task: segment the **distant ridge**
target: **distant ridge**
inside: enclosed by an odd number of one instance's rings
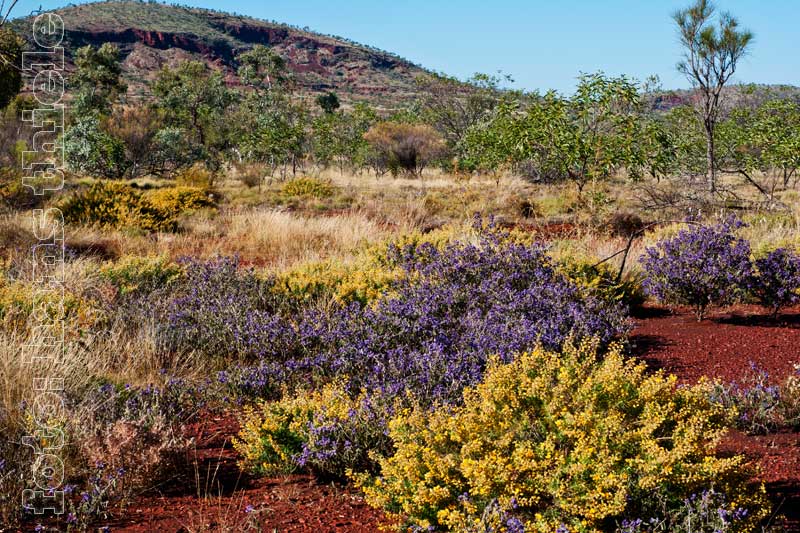
[[[54,11],[64,18],[66,31],[65,45],[68,56],[80,47],[88,44],[96,46],[109,42],[116,44],[122,52],[125,77],[133,96],[147,94],[147,85],[162,67],[190,59],[200,60],[224,72],[230,84],[237,84],[235,56],[259,43],[268,46],[286,59],[301,92],[313,94],[333,90],[345,100],[371,100],[388,105],[399,104],[413,99],[417,93],[415,78],[429,71],[396,55],[338,37],[325,35],[279,23],[205,9],[131,1],[109,1],[65,7]],[[30,41],[31,16],[11,21],[12,27]]]

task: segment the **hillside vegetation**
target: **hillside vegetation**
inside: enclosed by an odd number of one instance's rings
[[[134,94],[147,93],[144,81],[151,80],[161,67],[189,59],[200,60],[221,70],[234,81],[236,71],[235,56],[257,44],[267,45],[284,57],[298,84],[303,90],[313,93],[334,89],[346,98],[350,96],[371,99],[380,98],[381,103],[389,106],[412,99],[416,91],[414,77],[426,73],[423,69],[395,55],[337,37],[324,35],[274,22],[269,22],[244,16],[202,9],[135,1],[113,1],[84,4],[55,10],[64,19],[66,31],[65,49],[70,59],[81,46],[111,42],[121,49],[125,76]],[[11,26],[30,41],[31,17],[14,20]]]

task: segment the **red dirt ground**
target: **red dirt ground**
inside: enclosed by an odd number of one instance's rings
[[[319,533],[338,532],[371,533],[377,532],[383,515],[365,504],[355,490],[334,482],[322,482],[308,475],[293,475],[267,479],[254,479],[242,473],[236,465],[237,455],[231,445],[231,438],[239,430],[235,419],[211,417],[189,428],[198,443],[186,463],[193,465],[187,478],[163,483],[171,490],[157,491],[135,500],[121,515],[120,519],[103,523],[114,532],[140,533],[253,532],[312,532]]]
[[[653,308],[645,308],[635,322],[635,328],[630,340],[632,352],[643,358],[653,368],[660,368],[677,376],[682,383],[694,383],[703,375],[728,382],[740,380],[750,369],[751,363],[768,372],[772,383],[778,383],[795,371],[793,365],[800,363],[800,308],[789,310],[776,321],[764,316],[758,307],[739,307],[712,315],[701,323],[688,311],[668,312]],[[784,431],[764,436],[751,436],[732,430],[721,444],[721,450],[745,454],[757,462],[761,470],[760,477],[777,508],[777,514],[786,515],[782,525],[788,531],[800,531],[800,433]]]
[[[164,484],[170,491],[151,491],[150,495],[137,499],[122,514],[120,519],[106,523],[115,532],[194,532],[198,531],[333,532],[373,533],[379,530],[383,514],[368,507],[356,492],[339,484],[321,482],[303,474],[270,479],[251,479],[239,471],[229,438],[238,430],[235,420],[210,417],[190,429],[198,445],[187,463],[194,465],[184,477]],[[779,381],[793,371],[793,364],[800,363],[800,307],[785,314],[777,322],[761,317],[757,308],[742,307],[713,315],[700,324],[689,311],[670,312],[648,307],[638,314],[630,341],[633,354],[643,358],[654,369],[661,368],[678,376],[681,382],[692,383],[704,375],[730,381],[740,380],[752,362],[769,372],[771,381]],[[775,520],[789,531],[800,531],[800,433],[784,432],[763,436],[751,436],[733,431],[722,443],[721,450],[746,454],[759,464],[770,496],[785,519]],[[256,520],[260,521],[259,528],[247,529]],[[254,511],[246,513],[249,505]]]

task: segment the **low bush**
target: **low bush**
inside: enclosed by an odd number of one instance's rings
[[[108,229],[137,228],[147,231],[173,231],[177,229],[179,216],[189,211],[213,206],[214,202],[206,190],[188,187],[178,187],[155,190],[143,194],[128,185],[112,182],[97,182],[87,189],[70,196],[59,204],[67,223],[86,224]]]
[[[243,467],[260,474],[290,473],[298,468],[308,468],[320,474],[342,477],[349,471],[375,471],[377,458],[389,453],[390,443],[385,431],[384,421],[391,415],[392,410],[380,401],[380,397],[361,394],[353,398],[339,386],[329,385],[318,392],[301,392],[277,402],[262,402],[256,407],[245,407],[240,438],[234,441],[234,446],[241,455]]]
[[[598,265],[596,260],[592,260],[568,257],[560,259],[558,268],[568,279],[580,287],[586,290],[588,294],[612,302],[620,302],[631,308],[639,306],[644,302],[645,297],[640,276],[634,272],[625,273],[618,281],[617,274],[607,263]]]
[[[180,186],[203,189],[211,189],[214,185],[215,177],[213,172],[208,169],[202,164],[198,163],[178,171],[175,176],[176,185]]]
[[[318,178],[308,177],[298,177],[290,180],[284,184],[281,190],[284,195],[292,197],[328,198],[332,196],[334,192],[334,188],[330,182]]]
[[[783,421],[786,425],[795,429],[800,428],[800,363],[794,365],[794,373],[788,377],[781,385],[781,409]]]
[[[800,301],[800,256],[785,248],[779,248],[754,261],[753,274],[748,281],[749,290],[761,305],[770,310],[773,317],[777,317],[782,308],[796,304]]]
[[[62,323],[67,325],[66,331],[75,334],[92,326],[100,317],[98,308],[90,301],[68,291],[37,291],[35,286],[17,281],[5,283],[0,280],[0,327],[6,331],[20,333],[28,332],[33,325]]]
[[[569,343],[556,352],[537,347],[506,364],[494,358],[482,382],[465,390],[462,407],[442,406],[435,409],[406,409],[390,423],[390,435],[397,453],[380,461],[380,476],[356,475],[369,503],[388,512],[404,528],[442,528],[455,531],[472,531],[494,501],[527,531],[608,531],[627,517],[664,517],[662,503],[668,511],[681,507],[683,500],[709,487],[724,493],[733,507],[747,509],[750,526],[768,511],[763,492],[747,485],[747,470],[743,456],[717,457],[714,450],[726,427],[723,407],[708,400],[702,388],[678,388],[673,377],[647,373],[644,366],[625,359],[616,345],[598,360],[597,343],[584,342],[576,346]]]
[[[184,262],[185,277],[163,305],[165,325],[159,332],[161,349],[169,353],[199,353],[218,360],[229,358],[241,361],[284,361],[298,356],[298,335],[294,326],[281,311],[286,302],[273,290],[274,280],[258,278],[253,271],[239,270],[237,258],[221,258],[206,262]]]
[[[181,277],[182,271],[179,265],[173,263],[165,256],[140,257],[136,256],[125,256],[114,262],[109,263],[100,268],[101,278],[111,282],[123,295],[136,292],[154,290],[165,286]]]
[[[699,320],[703,319],[709,306],[735,303],[744,297],[751,271],[750,246],[747,241],[736,236],[735,231],[743,225],[733,218],[712,226],[694,225],[679,231],[676,236],[660,241],[653,247],[648,247],[641,261],[646,274],[644,284],[646,292],[663,303],[692,306]]]
[[[345,265],[335,261],[323,261],[304,264],[290,270],[279,273],[276,277],[275,290],[280,292],[295,300],[309,302],[313,301],[328,300],[340,304],[347,304],[355,302],[365,305],[377,300],[399,276],[399,272],[381,266],[366,258],[363,262],[353,265]]]
[[[58,207],[64,214],[65,222],[99,226],[105,228],[116,228],[125,225],[129,216],[129,212],[137,209],[141,202],[140,194],[132,188],[122,183],[102,181],[94,184],[86,190],[76,193],[60,203]]]
[[[539,343],[556,349],[570,336],[600,338],[604,343],[627,330],[627,322],[622,306],[587,295],[558,272],[542,246],[510,243],[504,234],[488,231],[482,234],[477,244],[455,242],[440,248],[427,243],[392,248],[391,261],[406,272],[394,285],[392,294],[367,307],[352,305],[332,314],[326,327],[318,332],[320,345],[326,347],[323,352],[304,362],[303,366],[323,375],[345,375],[352,390],[379,390],[388,395],[411,393],[420,402],[459,401],[463,387],[479,380],[490,355],[497,354],[504,360]]]
[[[666,509],[660,516],[624,520],[617,529],[617,533],[724,533],[743,530],[748,528],[748,520],[750,513],[747,508],[740,507],[731,504],[725,494],[710,489],[693,494],[671,509]]]
[[[767,434],[782,428],[800,427],[800,365],[796,365],[796,372],[788,377],[780,384],[771,383],[769,373],[752,364],[739,382],[731,383],[724,383],[717,381],[707,383],[711,400],[723,406],[731,416],[730,424],[735,427],[750,434]]]
[[[35,194],[33,189],[23,184],[22,173],[18,168],[5,166],[0,166],[0,213],[18,211],[26,209],[31,209],[39,206],[52,195],[49,191],[39,195]]]

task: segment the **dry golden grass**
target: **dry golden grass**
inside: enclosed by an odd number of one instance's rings
[[[92,228],[73,228],[70,239],[86,241],[103,241],[118,249],[121,255],[166,255],[174,259],[186,256],[205,258],[238,254],[244,263],[279,268],[306,261],[348,255],[364,244],[384,239],[396,233],[409,230],[406,223],[392,226],[372,220],[359,211],[326,216],[301,215],[274,209],[247,209],[227,212],[212,218],[200,216],[187,219],[183,225],[183,231],[173,234],[129,234],[119,231],[103,231]]]

